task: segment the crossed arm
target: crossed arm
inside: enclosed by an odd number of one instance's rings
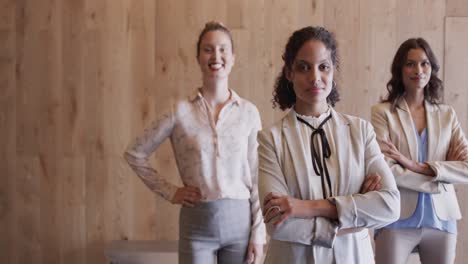
[[[468,143],[454,112],[452,113],[450,145],[444,159],[437,161],[417,162],[402,154],[398,148],[393,143],[390,138],[390,129],[386,115],[381,109],[375,106],[372,110],[372,123],[375,129],[378,141],[383,154],[384,154],[395,178],[398,186],[420,192],[433,193],[440,193],[439,186],[440,182],[447,183],[468,183]]]
[[[368,136],[366,144],[366,169],[367,177],[361,188],[361,193],[351,194],[345,194],[327,199],[308,200],[297,197],[289,189],[286,178],[280,165],[279,158],[272,135],[264,132],[259,134],[259,187],[260,197],[262,201],[264,217],[269,232],[273,239],[310,245],[322,243],[330,247],[338,230],[365,227],[369,228],[382,226],[398,219],[400,201],[395,182],[388,167],[385,162],[375,139],[375,135],[368,126]]]

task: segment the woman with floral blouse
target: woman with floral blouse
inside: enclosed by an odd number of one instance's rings
[[[204,83],[189,96],[176,102],[154,122],[150,128],[130,146],[124,155],[133,170],[150,189],[172,203],[181,205],[179,228],[179,263],[256,263],[260,262],[263,252],[263,246],[266,242],[266,233],[259,202],[257,182],[257,133],[261,128],[261,122],[258,110],[252,103],[242,98],[233,90],[229,88],[228,79],[235,60],[233,41],[229,30],[221,23],[208,22],[199,36],[197,47],[197,58],[202,74]],[[160,173],[150,166],[148,160],[150,156],[167,137],[171,142],[183,186],[179,187],[167,181]]]

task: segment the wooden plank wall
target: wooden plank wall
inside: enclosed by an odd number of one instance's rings
[[[390,0],[386,1],[302,0],[224,0],[175,1],[169,0],[0,0],[0,174],[3,180],[0,186],[0,263],[103,263],[105,245],[112,239],[147,239],[168,240],[177,239],[178,208],[151,194],[132,173],[121,158],[124,148],[156,115],[174,97],[185,93],[200,85],[200,74],[195,58],[195,45],[198,32],[209,19],[222,21],[233,30],[237,60],[231,79],[231,87],[258,105],[265,127],[284,114],[271,108],[272,85],[281,65],[281,54],[287,39],[293,30],[308,25],[324,25],[336,33],[340,43],[341,63],[340,81],[342,100],[336,108],[341,111],[369,118],[369,108],[384,94],[392,56],[401,42],[409,37],[422,36],[429,40],[443,67],[441,74],[447,86],[445,97],[455,108],[466,133],[468,133],[467,79],[468,57],[468,0]],[[165,142],[152,161],[170,181],[180,182],[170,146]],[[468,240],[468,221],[466,217],[459,224],[458,264],[468,257],[468,252],[460,245]],[[459,195],[464,215],[468,214],[468,189],[459,187]]]
[[[446,86],[445,97],[446,102],[448,102],[456,109],[458,118],[462,124],[466,136],[468,129],[468,106],[467,102],[468,96],[468,11],[468,4],[458,6],[466,9],[465,17],[447,17],[445,20],[445,81]],[[465,217],[458,223],[459,237],[457,247],[457,263],[463,263],[468,256],[467,248],[468,240],[468,186],[458,186],[457,190],[457,194],[459,202]]]

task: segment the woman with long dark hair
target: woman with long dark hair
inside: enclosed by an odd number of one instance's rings
[[[457,230],[456,222],[461,216],[453,184],[468,183],[468,143],[453,108],[441,103],[443,84],[438,77],[439,65],[435,56],[428,43],[423,38],[411,38],[402,43],[395,55],[391,68],[392,77],[387,85],[388,95],[383,102],[372,107],[372,121],[382,150],[393,173],[401,194],[401,215],[398,221],[378,231],[376,237],[376,263],[395,264],[406,263],[411,252],[418,251],[422,263],[433,263],[442,264],[454,263],[456,250]]]

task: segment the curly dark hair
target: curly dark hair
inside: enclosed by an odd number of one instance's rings
[[[405,89],[403,81],[402,71],[407,59],[408,52],[412,49],[421,49],[425,52],[427,57],[429,60],[432,69],[430,78],[428,83],[424,89],[424,99],[433,104],[437,104],[441,103],[444,86],[442,81],[437,76],[440,66],[435,55],[426,40],[422,38],[410,38],[402,43],[398,49],[392,62],[391,71],[392,76],[387,85],[388,95],[382,102],[390,102],[392,105],[392,110],[395,110],[398,101],[405,93]]]
[[[331,53],[331,59],[336,72],[339,68],[339,61],[337,47],[337,42],[333,33],[322,27],[312,27],[305,27],[294,32],[289,39],[286,45],[282,58],[284,62],[282,69],[275,82],[272,102],[273,104],[273,108],[279,106],[282,111],[291,108],[296,102],[296,95],[293,89],[293,83],[286,78],[288,71],[292,71],[292,66],[299,50],[307,41],[314,40],[321,41]],[[335,78],[336,74],[334,74],[333,86],[331,91],[327,98],[327,102],[333,107],[340,99]]]
[[[200,33],[198,39],[196,49],[197,58],[199,57],[200,53],[200,49],[201,41],[204,35],[209,32],[214,31],[218,31],[216,30],[223,32],[228,35],[229,39],[230,39],[232,52],[234,53],[234,44],[232,36],[230,31],[223,23],[215,21],[211,21],[206,23],[204,28],[203,29]]]

